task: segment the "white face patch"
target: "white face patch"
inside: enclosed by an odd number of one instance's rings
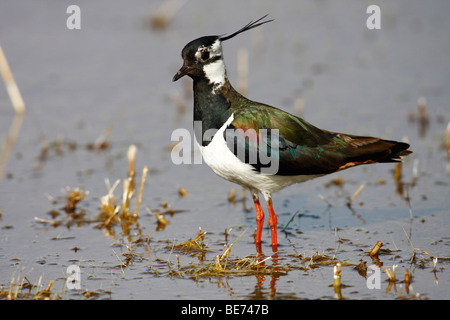
[[[203,70],[210,83],[214,85],[214,89],[216,90],[222,86],[225,82],[226,76],[226,70],[224,62],[222,59],[217,60],[217,61],[207,64],[203,67]]]
[[[222,49],[220,40],[217,39],[213,44],[207,47],[203,45],[198,48],[196,54],[195,52],[195,57],[197,61],[199,61],[208,60],[202,58],[202,54],[205,52],[209,52],[208,59],[220,56],[222,56]]]
[[[222,53],[221,41],[218,38],[211,46],[211,52],[213,56],[217,55],[221,55]]]
[[[213,44],[207,47],[203,46],[198,48],[197,52],[195,54],[195,58],[199,61],[203,62],[210,59],[212,60],[217,59],[215,61],[208,63],[204,64],[203,70],[210,83],[214,85],[213,93],[225,83],[226,75],[226,71],[225,64],[222,57],[222,48],[221,43],[218,38]],[[205,60],[202,56],[205,52],[210,53]]]

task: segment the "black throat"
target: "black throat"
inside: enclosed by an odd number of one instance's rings
[[[194,103],[194,126],[196,138],[198,142],[201,146],[206,146],[209,144],[214,132],[221,128],[231,115],[230,102],[223,94],[222,88],[214,90],[214,85],[210,83],[208,79],[204,78],[197,78],[193,80]],[[223,86],[229,85],[227,79],[226,82]]]

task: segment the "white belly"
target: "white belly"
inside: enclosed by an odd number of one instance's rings
[[[262,174],[255,170],[254,167],[239,160],[228,147],[223,134],[225,129],[233,120],[234,116],[232,115],[227,121],[217,132],[209,144],[205,147],[199,145],[203,158],[210,168],[219,176],[227,180],[238,184],[253,191],[258,191],[264,194],[271,194],[292,184],[306,181],[321,175],[277,176],[279,175]]]

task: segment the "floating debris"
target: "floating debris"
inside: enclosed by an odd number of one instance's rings
[[[180,196],[180,197],[184,197],[186,195],[187,191],[184,189],[186,188],[180,187],[178,191]]]
[[[66,187],[66,191],[67,193],[66,198],[67,202],[65,206],[65,209],[66,213],[75,213],[77,208],[76,208],[78,203],[84,199],[89,193],[89,191],[82,191],[79,187],[72,189],[70,187]]]
[[[155,216],[157,220],[157,226],[156,231],[163,231],[168,223],[167,219],[165,218],[163,214],[159,213],[155,213]]]
[[[351,207],[351,205],[354,200],[361,192],[363,190],[365,186],[365,184],[361,184],[359,187],[349,199],[346,206]]]
[[[372,249],[369,254],[372,257],[376,256],[377,254],[378,256],[378,253],[383,244],[382,243],[381,241],[378,241],[374,247]]]
[[[167,221],[166,216],[169,215],[172,217],[176,214],[187,211],[188,210],[173,209],[170,204],[169,204],[165,201],[161,203],[161,208],[157,208],[151,209],[147,207],[146,209],[149,214],[150,215],[155,216],[157,224],[156,231],[163,231],[169,222]]]
[[[367,268],[368,270],[367,264],[368,263],[364,260],[359,263],[359,264],[354,267],[354,269],[358,271],[358,272],[362,277],[366,278],[367,274]]]
[[[66,227],[70,228],[74,222],[77,226],[81,226],[82,224],[94,222],[93,221],[85,218],[86,210],[81,208],[78,208],[78,204],[90,193],[88,191],[84,191],[78,187],[74,188],[66,187],[62,192],[66,193],[65,200],[66,201],[65,205],[61,208],[65,214],[65,215],[59,211],[54,209],[49,212],[52,218],[52,219],[56,219],[58,217],[63,218],[60,220],[52,220],[35,217],[35,221],[46,224],[50,224],[54,227],[57,227],[65,222]],[[51,203],[56,204],[58,203],[54,198]]]
[[[389,268],[385,268],[385,271],[388,276],[390,282],[394,282],[395,284],[396,280],[396,273],[397,265],[394,264],[392,267],[392,273],[391,270]]]
[[[306,269],[312,269],[316,268],[320,266],[325,266],[337,264],[335,259],[324,254],[320,254],[320,253],[316,251],[310,256],[312,257],[306,257],[301,260],[302,264],[307,262]],[[342,266],[342,261],[341,264]]]
[[[436,267],[438,260],[438,258],[436,257],[434,258],[433,259],[433,271],[436,272]]]
[[[341,263],[338,262],[334,267],[333,272],[334,274],[333,279],[334,277],[333,285],[336,298],[341,299],[342,299],[341,286]]]
[[[405,272],[405,284],[408,288],[410,285],[411,279],[411,275],[408,269],[406,269]]]

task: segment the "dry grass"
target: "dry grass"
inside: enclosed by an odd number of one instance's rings
[[[36,221],[56,227],[63,224],[69,229],[74,223],[78,226],[83,224],[98,223],[96,227],[103,230],[109,235],[115,236],[114,226],[120,224],[123,234],[129,234],[130,228],[137,223],[140,208],[142,201],[142,196],[148,170],[147,165],[143,168],[138,194],[136,189],[135,164],[135,156],[138,149],[133,145],[131,145],[128,152],[129,168],[128,178],[123,181],[123,186],[122,199],[120,200],[116,197],[114,193],[121,181],[117,179],[113,185],[110,184],[109,179],[105,180],[108,191],[108,193],[100,199],[99,213],[97,217],[92,219],[86,217],[86,209],[80,208],[79,204],[88,196],[89,192],[78,188],[74,188],[66,187],[63,192],[65,193],[64,204],[61,209],[54,209],[50,211],[51,219],[47,219],[35,217]],[[48,195],[54,205],[59,204],[60,201]],[[138,195],[135,208],[133,210],[132,203],[137,193]]]
[[[25,114],[25,104],[23,100],[12,72],[11,71],[5,55],[3,51],[1,44],[0,47],[0,73],[3,79],[9,96],[15,110],[16,114]]]
[[[42,275],[39,279],[37,284],[32,284],[25,275],[20,275],[17,276],[13,275],[10,282],[9,287],[5,291],[5,288],[0,288],[0,298],[7,300],[57,300],[62,299],[62,295],[51,291],[54,281],[50,280],[49,284],[43,290],[42,283]]]
[[[81,226],[81,225],[93,222],[94,221],[85,217],[86,212],[84,208],[79,208],[79,204],[89,193],[88,191],[84,191],[79,188],[74,188],[66,187],[63,191],[64,195],[64,205],[58,210],[54,209],[50,211],[51,219],[46,219],[35,217],[35,221],[45,224],[52,225],[53,227],[57,227],[61,225],[65,225],[68,229],[73,225]],[[59,204],[59,201],[48,195],[48,197],[52,199],[53,204]]]
[[[206,245],[208,233],[200,229],[193,239],[184,242],[169,244],[164,243],[163,254],[169,254],[167,260],[159,258],[150,258],[150,268],[148,273],[155,275],[191,279],[195,281],[199,279],[215,280],[237,277],[255,276],[259,279],[269,276],[274,279],[286,275],[292,271],[299,271],[313,275],[316,269],[330,270],[330,287],[334,288],[335,297],[342,300],[346,293],[345,277],[350,272],[358,272],[364,282],[367,275],[367,262],[362,259],[368,257],[381,268],[385,254],[391,255],[390,249],[382,247],[380,240],[371,248],[363,250],[358,263],[351,263],[350,259],[344,260],[349,251],[340,251],[340,244],[351,240],[338,238],[335,230],[335,247],[323,251],[315,250],[308,253],[283,255],[280,263],[278,255],[268,256],[261,255],[241,257],[233,256],[233,248],[240,238],[242,234],[232,243],[224,246],[219,255]],[[143,170],[140,182],[137,178],[135,163],[136,148],[131,146],[128,153],[128,176],[122,183],[122,192],[120,197],[114,196],[122,182],[117,179],[112,185],[106,178],[107,194],[101,198],[98,215],[93,219],[87,219],[83,203],[90,193],[78,188],[66,188],[62,202],[54,199],[54,204],[62,204],[59,209],[50,211],[52,219],[35,219],[43,223],[51,224],[55,227],[62,225],[81,225],[95,222],[99,228],[109,235],[115,236],[115,228],[119,225],[122,235],[129,235],[131,228],[139,229],[138,219],[143,196],[143,190],[148,170],[146,166]],[[388,284],[387,292],[393,291],[397,294],[396,285],[405,284],[404,291],[398,297],[416,299],[417,295],[413,294],[411,285],[414,279],[414,269],[430,262],[434,263],[435,282],[437,282],[436,271],[439,267],[439,262],[448,258],[434,256],[421,249],[415,248],[411,245],[413,252],[410,269],[404,270],[404,280],[402,279],[401,266],[383,267],[382,275]],[[1,289],[1,298],[8,299],[61,298],[61,294],[51,292],[52,284],[45,289],[35,290],[31,296],[20,295],[22,291],[30,286],[25,278],[12,279],[10,288]],[[131,264],[140,263],[144,260],[148,261],[149,256],[139,253],[138,246],[146,241],[146,251],[150,252],[157,249],[150,249],[150,237],[145,241],[141,237],[135,242],[127,242],[127,250],[116,254],[121,264],[115,266],[123,271]],[[174,210],[166,201],[157,209],[146,208],[150,215],[154,215],[157,222],[157,230],[161,231],[169,224],[168,217],[183,210]],[[349,208],[364,187],[362,184],[348,199]],[[230,203],[236,203],[236,188],[227,197]],[[401,166],[394,172],[395,180],[401,183]],[[341,179],[337,179],[329,184],[340,188],[345,182]],[[86,292],[85,297],[97,297],[102,292]],[[187,195],[185,188],[179,188],[178,193],[181,198]],[[225,243],[228,243],[229,231],[225,229]],[[177,261],[174,265],[170,260],[174,252]],[[419,257],[421,253],[426,256]]]
[[[202,231],[199,227],[199,232],[197,236],[192,240],[189,240],[184,242],[180,244],[173,245],[171,248],[176,251],[179,252],[186,254],[192,254],[203,253],[207,251],[207,250],[205,242],[205,236],[207,233],[206,231]]]
[[[148,169],[147,165],[143,168],[140,186],[135,210],[133,210],[131,206],[133,198],[136,194],[135,167],[135,158],[137,150],[136,146],[132,145],[128,149],[129,172],[128,177],[123,183],[122,202],[115,198],[114,191],[120,183],[119,179],[111,186],[108,178],[105,182],[109,192],[101,198],[100,211],[98,218],[97,219],[101,222],[97,227],[104,230],[109,235],[115,235],[114,226],[120,222],[123,234],[129,234],[130,228],[137,223],[142,196]]]

